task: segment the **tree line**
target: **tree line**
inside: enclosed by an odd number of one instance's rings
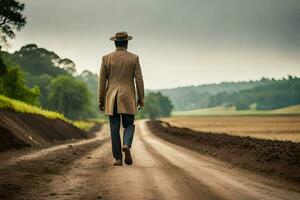
[[[156,90],[156,92],[160,92],[164,95],[170,98],[174,106],[174,110],[182,111],[183,110],[192,110],[197,109],[206,108],[210,106],[210,97],[219,93],[226,92],[235,92],[252,88],[268,84],[270,80],[263,78],[261,80],[253,81],[228,82],[206,84],[195,86],[191,86],[179,87],[170,89],[166,89]]]
[[[31,44],[23,47],[18,51],[11,54],[7,52],[1,51],[1,61],[2,65],[1,69],[0,88],[0,93],[11,98],[17,99],[46,109],[53,110],[63,113],[67,117],[73,119],[78,119],[88,117],[97,117],[97,107],[93,108],[91,102],[92,93],[96,93],[98,91],[90,91],[87,84],[82,80],[80,79],[81,75],[75,76],[75,64],[69,59],[62,59],[54,53],[42,48],[40,48],[36,45]]]
[[[277,80],[273,79],[268,81],[268,84],[252,88],[252,89],[243,90],[235,92],[222,92],[216,95],[210,96],[209,101],[209,107],[224,105],[231,105],[235,106],[238,110],[249,109],[252,105],[258,110],[268,110],[273,109],[280,108],[292,105],[300,104],[300,78],[298,77],[288,76],[290,77]]]
[[[248,109],[251,105],[256,107],[258,109],[272,109],[291,105],[300,104],[299,99],[298,92],[300,88],[298,83],[300,78],[290,76],[289,77],[280,79],[268,78],[261,78],[260,80],[252,81],[230,82],[224,82],[217,84],[207,84],[196,86],[190,86],[158,90],[157,91],[169,97],[174,106],[174,110],[191,110],[211,107],[223,105],[232,105],[237,107],[237,109]]]
[[[7,52],[1,51],[2,65],[3,73],[1,77],[1,93],[9,97],[51,110],[54,110],[64,114],[67,117],[73,119],[98,117],[97,106],[94,102],[97,102],[97,91],[96,87],[97,83],[97,74],[86,71],[78,75],[75,75],[76,70],[74,62],[69,59],[61,58],[56,54],[43,48],[39,48],[36,44],[30,44],[23,47],[18,51],[11,54]]]

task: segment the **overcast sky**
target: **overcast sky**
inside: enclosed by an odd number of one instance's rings
[[[27,0],[25,14],[27,18],[27,25],[22,31],[17,33],[17,37],[11,42],[13,51],[28,43],[35,43],[39,46],[53,51],[63,58],[67,57],[74,61],[79,72],[85,69],[98,73],[102,56],[114,50],[114,44],[108,39],[118,31],[126,31],[134,37],[129,44],[129,51],[139,55],[145,81],[145,85],[147,89],[167,88],[225,81],[253,80],[261,78],[262,76],[279,78],[290,74],[300,76],[300,0],[160,0],[58,0]]]

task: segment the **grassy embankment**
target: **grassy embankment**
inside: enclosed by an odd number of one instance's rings
[[[236,110],[235,107],[226,107],[222,106],[210,108],[201,109],[186,111],[176,111],[172,112],[172,116],[220,116],[241,115],[300,115],[300,105],[293,105],[295,106],[290,106],[283,108],[271,110],[257,110],[253,109],[243,110]]]
[[[54,111],[50,111],[34,106],[25,103],[21,101],[16,100],[0,95],[0,109],[9,109],[13,110],[17,112],[25,113],[42,115],[43,116],[52,119],[59,119],[67,122],[72,124],[77,127],[87,132],[97,123],[101,123],[105,121],[100,120],[96,120],[78,121],[73,121],[64,117],[64,115],[60,113]]]

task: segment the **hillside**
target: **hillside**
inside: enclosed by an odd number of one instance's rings
[[[281,108],[289,106],[294,105],[300,104],[300,78],[296,77],[289,76],[288,80],[284,78],[283,79],[271,81],[270,83],[252,88],[235,92],[225,92],[219,93],[210,97],[209,101],[209,107],[212,107],[224,105],[233,105],[239,110],[246,110],[252,107],[258,110],[268,110]]]
[[[263,78],[257,81],[229,82],[224,82],[217,84],[207,84],[195,86],[179,87],[178,88],[166,89],[156,90],[169,97],[172,102],[174,106],[174,110],[178,111],[181,110],[190,110],[208,107],[209,105],[209,96],[217,94],[221,92],[234,92],[238,91],[252,88],[263,85],[268,84],[271,80]]]
[[[197,86],[183,87],[171,89],[167,89],[157,90],[164,95],[168,96],[174,105],[174,111],[180,111],[195,110],[205,108],[227,105],[229,106],[233,105],[240,110],[246,110],[253,106],[260,110],[268,110],[299,104],[300,102],[300,93],[298,92],[300,89],[300,78],[291,76],[276,80],[263,78],[259,81],[239,82],[225,82],[218,84],[210,84]]]

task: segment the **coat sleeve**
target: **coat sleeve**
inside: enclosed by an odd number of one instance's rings
[[[108,74],[107,69],[104,63],[104,58],[102,58],[102,63],[100,69],[98,85],[99,102],[100,104],[104,104],[105,97],[106,93],[106,89],[108,77]]]
[[[144,84],[143,79],[142,72],[139,60],[139,57],[137,57],[135,63],[134,75],[135,79],[136,88],[137,90],[138,100],[144,100]]]

